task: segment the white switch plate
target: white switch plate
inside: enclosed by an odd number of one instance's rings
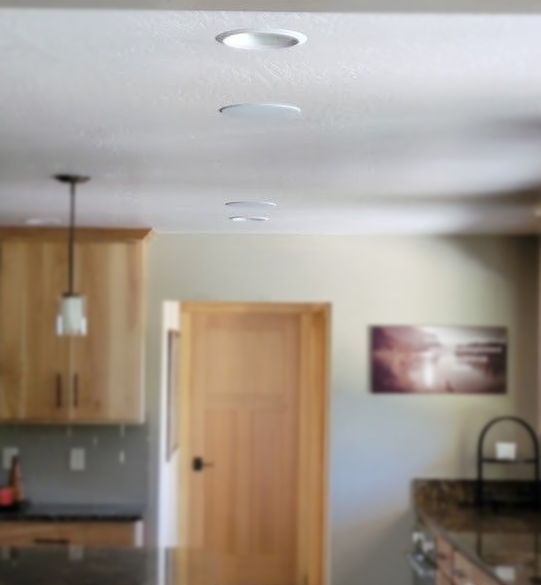
[[[84,560],[84,550],[83,546],[70,544],[68,550],[68,552],[69,560],[75,562]]]
[[[11,468],[12,458],[19,455],[19,447],[4,447],[2,451],[2,466],[4,470],[8,470]]]
[[[86,452],[84,448],[79,447],[75,447],[70,449],[69,467],[71,471],[84,471],[86,467]]]

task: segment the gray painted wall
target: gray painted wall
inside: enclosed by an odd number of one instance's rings
[[[400,567],[388,562],[390,550],[398,556],[407,548],[411,517],[408,486],[414,477],[472,477],[474,473],[474,446],[480,427],[495,414],[517,413],[537,423],[537,241],[533,238],[475,237],[420,237],[384,238],[364,237],[202,236],[158,235],[151,241],[150,260],[149,400],[152,455],[150,474],[151,512],[157,511],[158,448],[159,434],[160,306],[163,300],[331,301],[332,313],[331,514],[330,530],[333,585],[347,585],[361,581],[373,585],[403,581]],[[510,342],[509,393],[505,396],[374,396],[368,391],[367,326],[380,323],[411,324],[508,325]]]

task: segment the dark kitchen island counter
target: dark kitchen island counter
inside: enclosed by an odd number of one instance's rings
[[[104,522],[136,522],[143,519],[143,510],[142,506],[114,505],[60,504],[42,504],[36,503],[23,505],[18,510],[0,510],[0,522],[29,521],[77,522],[81,521]]]

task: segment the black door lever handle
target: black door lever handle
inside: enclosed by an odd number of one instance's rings
[[[204,470],[204,468],[213,467],[213,463],[207,462],[205,462],[203,458],[199,456],[198,457],[194,457],[192,463],[192,467],[193,471],[200,472]]]

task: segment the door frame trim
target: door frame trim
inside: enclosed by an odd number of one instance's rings
[[[329,580],[329,477],[330,353],[331,303],[227,302],[205,301],[179,301],[181,339],[180,348],[181,369],[180,384],[180,460],[178,484],[180,492],[179,533],[181,546],[190,546],[187,538],[189,526],[191,455],[190,448],[191,364],[191,349],[190,345],[191,315],[195,313],[231,312],[238,313],[261,312],[298,314],[301,319],[301,368],[302,376],[299,392],[299,451],[303,459],[303,467],[299,466],[298,487],[298,504],[299,525],[297,537],[298,549],[297,583],[291,585],[327,585]],[[317,494],[307,501],[306,493]],[[320,486],[317,493],[313,488],[314,484]],[[315,387],[318,400],[314,400]]]

